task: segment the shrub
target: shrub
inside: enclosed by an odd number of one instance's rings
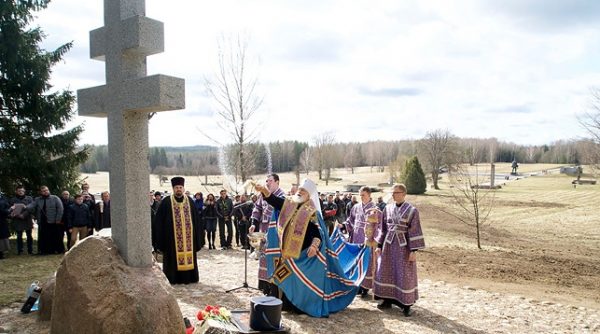
[[[427,185],[424,173],[418,158],[415,156],[406,161],[403,174],[402,181],[407,188],[407,194],[421,194],[425,193]]]

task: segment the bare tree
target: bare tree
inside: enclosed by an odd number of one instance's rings
[[[399,154],[395,160],[390,162],[389,167],[390,178],[390,182],[389,183],[391,184],[396,182],[401,183],[403,172],[404,174],[404,168],[408,159],[408,157],[404,155]]]
[[[586,164],[590,166],[594,174],[598,174],[600,170],[600,149],[599,144],[591,140],[583,140],[577,142],[577,149],[580,153],[582,157],[581,164]]]
[[[462,222],[470,226],[475,227],[477,246],[481,250],[481,244],[480,231],[482,227],[487,221],[491,212],[495,205],[495,195],[496,189],[490,186],[490,181],[489,172],[479,170],[478,165],[473,166],[474,171],[469,171],[467,166],[458,165],[454,173],[449,177],[451,185],[451,195],[453,206],[453,211],[443,207],[441,210],[446,213],[453,216]]]
[[[300,160],[300,166],[305,173],[309,174],[311,167],[311,163],[313,159],[312,156],[313,149],[309,147],[306,147],[304,151],[301,153]]]
[[[313,149],[314,153],[313,158],[315,163],[315,167],[319,175],[319,179],[322,180],[323,178],[323,172],[326,172],[326,182],[328,183],[330,173],[330,169],[332,166],[332,148],[335,141],[335,135],[331,132],[327,132],[316,136],[313,139]]]
[[[450,167],[457,161],[456,146],[456,139],[447,129],[445,130],[437,129],[426,134],[425,138],[420,141],[421,151],[424,161],[431,174],[433,185],[435,189],[440,189],[438,185],[439,175],[443,166]]]
[[[258,75],[249,72],[247,54],[247,42],[238,37],[234,44],[230,39],[228,47],[224,49],[225,39],[220,40],[218,47],[218,55],[219,67],[214,79],[205,79],[206,90],[216,103],[216,112],[220,119],[217,124],[233,141],[234,150],[237,157],[236,162],[232,164],[236,169],[236,175],[238,172],[242,182],[246,181],[248,172],[254,162],[253,152],[249,152],[249,144],[256,139],[258,126],[253,126],[252,122],[263,101],[262,97],[257,94]]]
[[[358,144],[354,143],[350,143],[346,145],[345,144],[344,159],[344,167],[348,169],[350,169],[351,173],[354,174],[354,168],[358,166],[359,155],[360,153],[360,147]],[[341,146],[344,147],[343,143]]]
[[[386,164],[390,162],[391,158],[387,161],[390,152],[386,152],[386,142],[382,141],[375,141],[366,143],[366,158],[367,162],[371,168],[371,171],[373,171],[373,167],[377,167],[376,170],[378,172],[383,172]]]
[[[480,162],[480,152],[481,148],[480,144],[480,140],[476,138],[470,138],[461,140],[461,144],[463,145],[464,157],[465,161],[469,163],[470,167]]]
[[[592,100],[590,110],[586,112],[578,118],[580,125],[585,129],[589,136],[589,137],[584,146],[585,159],[596,171],[600,169],[600,89],[596,88],[591,90]]]

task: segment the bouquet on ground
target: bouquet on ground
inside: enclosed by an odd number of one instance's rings
[[[227,308],[217,305],[215,306],[211,305],[207,305],[204,309],[199,310],[197,314],[197,320],[202,321],[212,319],[223,322],[229,322],[231,318],[231,312]]]

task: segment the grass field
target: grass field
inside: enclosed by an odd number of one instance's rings
[[[11,249],[10,253],[6,259],[0,261],[0,306],[5,306],[15,302],[25,302],[26,291],[30,284],[35,281],[43,281],[51,275],[56,269],[62,258],[62,255],[46,255],[42,256],[32,255],[16,255],[16,241],[13,236],[10,240],[11,245]]]

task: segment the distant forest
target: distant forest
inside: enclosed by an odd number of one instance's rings
[[[299,173],[310,171],[316,171],[328,178],[328,172],[333,168],[348,168],[351,172],[354,167],[367,166],[383,169],[390,166],[399,165],[409,157],[418,156],[420,161],[424,162],[424,169],[430,169],[434,166],[448,166],[454,163],[480,163],[493,161],[498,162],[541,163],[572,164],[587,164],[586,155],[590,142],[584,140],[558,141],[548,145],[518,145],[513,143],[501,142],[494,138],[486,139],[459,138],[450,136],[444,142],[436,142],[439,138],[428,137],[418,140],[386,141],[374,141],[362,143],[342,143],[316,141],[312,144],[295,141],[274,142],[266,144],[251,143],[245,150],[247,156],[251,157],[246,163],[250,174],[265,174],[268,170],[279,173],[295,171]],[[236,147],[232,145],[221,149],[211,146],[171,147],[150,147],[149,152],[149,171],[154,174],[163,175],[220,175],[225,168],[228,175],[236,175]],[[89,159],[81,165],[80,172],[91,173],[109,170],[109,156],[107,146],[89,146],[90,153]],[[438,157],[432,157],[433,152],[438,149]],[[433,162],[436,158],[442,161]],[[437,146],[443,145],[442,150]]]

